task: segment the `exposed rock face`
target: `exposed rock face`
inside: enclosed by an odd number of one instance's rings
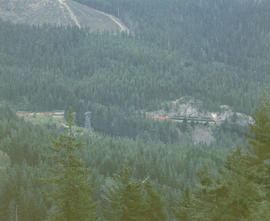
[[[43,23],[54,24],[69,24],[68,20],[64,17],[64,13],[59,6],[58,1],[54,0],[0,0],[0,5],[4,5],[0,9],[0,15],[3,20],[8,20],[17,23],[41,24]],[[55,13],[55,17],[58,17],[58,19],[54,20],[54,17],[48,17]]]
[[[120,27],[109,17],[96,10],[90,8],[84,5],[78,3],[71,0],[0,0],[0,18],[4,20],[13,22],[14,23],[25,23],[33,25],[43,24],[68,25],[81,27],[82,26],[87,26],[91,28],[89,29],[95,31],[97,30],[102,31],[106,30],[109,31],[113,31],[120,30]]]
[[[234,112],[232,110],[229,106],[225,105],[221,105],[220,107],[221,111],[219,112],[214,112],[200,111],[199,108],[201,101],[196,100],[192,99],[182,98],[177,99],[177,100],[169,102],[163,105],[167,107],[156,111],[148,112],[146,114],[151,117],[152,116],[167,116],[171,117],[176,116],[197,117],[202,118],[209,118],[213,119],[216,123],[218,125],[222,124],[224,121],[228,121],[234,123],[236,123],[242,126],[245,126],[253,122],[253,121],[252,117],[242,113]]]
[[[215,140],[212,130],[226,121],[230,123],[237,124],[244,127],[253,122],[252,117],[242,113],[234,112],[232,110],[229,106],[225,105],[220,105],[220,112],[213,112],[201,111],[199,107],[202,101],[195,100],[190,98],[181,98],[174,101],[168,102],[164,104],[162,109],[155,111],[145,113],[147,116],[163,120],[168,120],[172,117],[177,116],[193,117],[202,118],[207,118],[212,119],[214,123],[207,125],[203,125],[204,123],[203,121],[201,125],[196,125],[192,128],[191,132],[192,140],[195,144],[203,143],[208,145]],[[179,129],[179,136],[181,136],[181,132]]]
[[[213,137],[212,129],[210,127],[202,126],[195,126],[192,132],[192,139],[193,143],[197,144],[201,143],[209,145],[209,144],[215,140],[214,135]]]

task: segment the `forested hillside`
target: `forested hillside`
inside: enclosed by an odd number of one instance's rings
[[[268,64],[267,60],[269,55],[269,36],[270,24],[268,23],[269,17],[270,4],[268,0],[257,1],[255,0],[227,0],[229,1],[218,0],[214,1],[210,0],[201,1],[193,0],[188,1],[184,0],[156,0],[154,3],[150,0],[145,1],[135,0],[75,0],[82,3],[108,12],[120,17],[137,35],[140,39],[169,50],[176,51],[182,56],[205,62],[214,61],[240,67],[245,69],[254,68],[263,68],[263,66]]]
[[[63,133],[62,129],[51,125],[35,126],[20,119],[6,106],[0,105],[0,175],[1,179],[0,192],[0,215],[3,220],[11,220],[16,217],[23,221],[32,220],[38,221],[47,218],[72,216],[74,220],[97,220],[89,217],[98,217],[98,220],[150,220],[197,220],[240,220],[263,220],[267,221],[269,217],[269,198],[268,194],[269,178],[268,172],[269,148],[269,142],[270,100],[263,96],[254,115],[255,123],[250,125],[247,148],[234,148],[233,152],[224,160],[230,150],[220,146],[212,146],[184,144],[180,145],[167,145],[160,143],[145,143],[141,140],[132,140],[107,137],[75,130],[71,111],[69,111],[68,131]],[[67,204],[71,206],[73,212],[69,212]],[[48,139],[49,134],[52,138],[50,143]]]
[[[264,23],[255,20],[257,28],[262,27],[254,36],[243,30],[242,34],[248,39],[243,42],[252,41],[250,51],[258,50],[258,57],[242,51],[241,45],[232,42],[234,51],[229,57],[234,61],[238,59],[252,60],[248,64],[255,63],[251,68],[239,62],[235,64],[221,60],[214,53],[209,52],[214,59],[197,57],[192,55],[186,55],[180,51],[191,52],[191,48],[181,49],[180,46],[185,44],[178,44],[179,48],[174,50],[163,47],[155,39],[151,43],[144,38],[139,36],[144,33],[139,31],[131,35],[125,34],[111,35],[107,33],[89,33],[87,29],[80,29],[76,27],[57,27],[48,26],[32,27],[25,25],[15,25],[4,22],[0,22],[0,57],[1,99],[16,105],[16,109],[39,110],[65,109],[70,105],[78,114],[78,122],[83,123],[83,113],[89,110],[93,111],[93,122],[94,128],[108,134],[132,137],[141,136],[146,130],[154,140],[164,131],[164,126],[153,126],[154,122],[150,122],[141,115],[141,110],[155,110],[164,102],[186,96],[190,96],[202,100],[205,108],[209,110],[217,110],[220,104],[230,105],[236,111],[247,113],[251,113],[258,95],[262,88],[268,88],[269,80],[268,48],[269,42],[267,28]],[[174,142],[178,139],[173,125],[167,126],[173,129],[166,129],[164,142]],[[226,53],[221,51],[229,48],[225,46],[219,50],[224,58]],[[198,28],[198,37],[205,39]],[[194,44],[200,46],[200,42],[194,40]],[[236,34],[236,38],[241,40],[241,35]],[[209,50],[214,48],[209,44]]]
[[[80,3],[113,15],[122,21],[129,28],[129,32],[94,31],[84,25],[64,26],[15,24],[0,20],[0,220],[43,221],[47,220],[92,221],[102,220],[115,221],[170,221],[174,220],[203,221],[269,221],[269,167],[270,101],[267,95],[270,91],[270,2],[266,0],[203,0],[75,0]],[[53,116],[39,122],[35,113],[31,118],[16,117],[16,112],[59,112],[66,115],[56,125]],[[202,115],[206,113],[213,114],[211,121],[197,122],[198,116],[190,116],[191,102]],[[91,126],[84,128],[85,114],[91,110]],[[213,120],[221,110],[229,116],[221,121]],[[243,118],[250,119],[250,124],[243,123]],[[206,139],[196,140],[197,133]],[[187,116],[172,116],[180,112]],[[186,110],[176,111],[180,106]]]
[[[165,145],[161,143],[146,143],[138,139],[134,141],[126,139],[113,138],[96,134],[90,134],[85,133],[80,135],[78,139],[87,145],[79,151],[79,156],[81,156],[86,163],[87,167],[94,169],[94,179],[95,199],[102,202],[102,197],[103,185],[111,180],[114,173],[118,172],[125,163],[129,161],[129,165],[132,169],[132,177],[139,179],[143,179],[148,176],[155,181],[157,186],[165,195],[169,199],[175,199],[177,192],[187,186],[194,185],[196,172],[204,162],[213,167],[217,167],[222,165],[225,154],[231,150],[217,145],[205,146],[207,145],[194,146],[189,143],[181,145]],[[0,108],[0,158],[2,163],[0,165],[3,170],[4,174],[0,174],[7,179],[0,190],[0,215],[5,218],[9,216],[7,209],[12,203],[16,203],[19,208],[21,220],[34,220],[29,217],[34,216],[36,220],[42,220],[46,213],[47,205],[43,200],[41,192],[45,190],[37,180],[49,172],[47,170],[51,165],[44,155],[51,153],[48,148],[51,144],[48,138],[50,136],[56,137],[64,129],[51,125],[35,126],[28,122],[16,117],[14,113],[6,106],[1,105]],[[35,204],[38,200],[40,204]],[[7,166],[8,170],[4,170]]]

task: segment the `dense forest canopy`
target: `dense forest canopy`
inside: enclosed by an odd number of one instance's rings
[[[270,102],[267,94],[270,90],[270,0],[144,0],[75,0],[81,3],[114,15],[127,25],[131,32],[92,32],[87,28],[65,26],[14,24],[0,20],[0,220],[42,221],[47,220],[85,220],[146,221],[161,220],[218,221],[239,220],[248,221],[269,220],[269,148]],[[241,112],[252,116],[252,125],[236,124],[237,113],[234,118],[219,124],[200,124],[185,119],[181,122],[155,120],[147,117],[146,112],[158,110],[166,104],[181,98],[200,100],[202,111],[220,111],[220,105],[229,105],[233,112]],[[43,112],[65,109],[67,123],[59,125],[54,124],[53,117],[49,118],[49,123],[35,123],[35,116],[32,121],[16,117],[16,111]],[[193,138],[196,128],[210,130],[213,138],[210,143],[194,142]],[[93,131],[81,130],[84,123],[84,114],[87,110],[92,112],[91,124]],[[69,107],[73,108],[67,113]]]
[[[136,109],[149,107],[153,108],[162,101],[189,95],[203,99],[212,106],[219,104],[227,104],[242,112],[251,113],[259,90],[269,84],[269,63],[268,65],[270,44],[269,35],[270,25],[266,22],[269,18],[269,1],[225,1],[217,0],[214,5],[211,1],[154,1],[123,1],[119,0],[107,1],[81,0],[80,2],[109,12],[118,15],[116,9],[120,8],[119,17],[125,21],[124,15],[128,14],[131,23],[137,24],[135,29],[131,26],[132,36],[121,35],[113,36],[106,34],[88,34],[87,30],[80,30],[76,27],[58,29],[51,27],[20,27],[2,23],[1,38],[1,59],[7,65],[7,61],[26,66],[32,70],[37,67],[37,72],[48,72],[48,75],[64,75],[62,81],[82,80],[92,89],[91,93],[84,93],[91,98],[78,98],[109,106],[132,106]],[[49,88],[51,93],[58,93],[53,99],[43,102],[50,108],[72,103],[63,99],[61,93]],[[111,89],[105,91],[102,87],[96,88],[101,82]],[[27,100],[32,104],[31,98],[26,94]],[[89,85],[90,77],[95,87]],[[114,77],[116,73],[122,77]],[[86,87],[78,84],[78,88]],[[58,85],[58,90],[64,90]],[[76,89],[78,95],[80,89]],[[21,96],[25,94],[18,92]]]
[[[0,175],[1,179],[0,192],[0,211],[1,219],[8,220],[18,217],[22,220],[43,220],[47,217],[66,217],[69,210],[65,203],[72,205],[72,217],[91,217],[96,214],[100,220],[114,217],[114,220],[140,220],[145,219],[151,221],[156,216],[163,221],[175,218],[180,221],[185,217],[189,220],[238,220],[240,215],[245,220],[269,220],[269,198],[268,194],[269,180],[269,143],[270,101],[263,96],[253,116],[255,121],[250,127],[247,147],[241,148],[234,148],[233,152],[224,160],[230,150],[221,146],[192,145],[191,143],[168,145],[161,143],[146,143],[141,140],[134,140],[106,137],[97,134],[77,131],[69,123],[69,132],[63,132],[63,129],[50,124],[46,125],[34,125],[19,118],[5,105],[0,106],[0,161]],[[74,188],[72,184],[77,185],[82,188]],[[48,135],[52,136],[50,145]],[[87,175],[89,170],[91,175]]]
[[[267,88],[269,84],[269,38],[268,25],[263,18],[268,15],[256,11],[258,7],[263,9],[267,8],[267,2],[262,2],[252,9],[255,16],[247,20],[238,17],[241,10],[251,10],[247,3],[245,7],[231,2],[233,10],[227,10],[239,20],[239,27],[246,27],[240,30],[232,26],[229,32],[226,27],[236,23],[230,20],[232,16],[215,20],[216,24],[210,29],[208,21],[199,16],[210,16],[210,18],[220,15],[218,11],[212,11],[217,15],[208,12],[196,13],[197,7],[186,4],[191,12],[185,14],[196,20],[184,22],[194,31],[182,30],[183,26],[175,24],[174,32],[181,31],[178,35],[175,49],[164,47],[160,42],[164,32],[161,27],[171,27],[165,22],[172,23],[162,18],[164,23],[160,26],[151,25],[157,32],[149,41],[147,33],[153,33],[150,28],[134,30],[131,35],[120,33],[112,35],[108,33],[91,33],[86,29],[80,29],[76,27],[65,27],[14,25],[10,23],[0,22],[1,88],[1,99],[16,105],[16,109],[39,110],[65,109],[70,105],[78,114],[78,122],[82,123],[83,112],[93,110],[93,120],[95,128],[108,134],[135,137],[142,131],[149,131],[152,126],[137,112],[143,110],[157,110],[163,102],[176,99],[185,96],[189,96],[202,100],[207,110],[217,110],[220,104],[228,104],[236,111],[247,113],[251,113],[262,88]],[[208,4],[202,3],[200,10],[212,9]],[[185,15],[184,13],[168,13],[166,17],[174,16]],[[168,140],[175,141],[175,132],[170,133]],[[217,1],[217,7],[221,9],[221,4],[227,4],[222,1]],[[144,24],[150,21],[146,16]],[[216,46],[212,41],[220,42]],[[217,22],[227,22],[222,25]],[[178,9],[184,10],[185,6]],[[172,44],[171,40],[166,43]]]
[[[258,67],[258,61],[259,65],[267,63],[267,59],[262,57],[267,55],[267,50],[269,50],[269,34],[270,26],[268,22],[270,5],[268,0],[259,1],[253,0],[242,1],[240,0],[230,0],[226,1],[222,0],[213,1],[211,0],[201,1],[193,0],[189,1],[183,0],[158,0],[153,3],[153,1],[109,0],[75,0],[84,4],[107,11],[121,18],[138,35],[140,39],[153,43],[169,50],[177,51],[183,56],[191,57],[194,59],[204,61],[215,61],[247,68]],[[268,49],[264,47],[268,45]]]

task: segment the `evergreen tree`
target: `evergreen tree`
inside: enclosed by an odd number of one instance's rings
[[[41,174],[40,168],[33,169],[25,163],[21,165],[16,165],[7,169],[7,176],[5,180],[1,180],[0,195],[0,221],[19,220],[23,221],[34,220],[44,220],[46,216],[46,207],[39,187],[40,183],[38,183],[36,177]]]
[[[166,217],[164,211],[164,203],[158,193],[154,190],[152,185],[149,179],[147,179],[144,184],[144,188],[146,192],[146,209],[145,213],[146,219],[148,221],[154,221],[152,220],[159,221],[165,221],[166,219]]]
[[[217,207],[218,205],[217,212],[219,220],[230,220],[234,221],[241,220],[250,220],[253,214],[258,208],[259,203],[264,194],[262,189],[260,185],[257,185],[254,181],[247,166],[248,162],[247,156],[243,154],[239,146],[232,154],[228,156],[225,165],[225,169],[219,171],[220,177],[217,181],[220,185],[219,193],[217,194],[218,200]]]
[[[192,217],[192,220],[197,221],[201,220],[204,221],[208,221],[212,220],[215,215],[213,212],[215,211],[212,209],[216,207],[216,191],[215,184],[207,167],[203,166],[198,172],[199,182],[193,192],[192,208],[190,216]]]
[[[89,178],[90,170],[86,168],[84,163],[75,153],[83,144],[77,141],[75,136],[75,132],[73,128],[74,124],[74,121],[71,108],[68,112],[68,135],[61,134],[57,140],[52,138],[53,146],[49,148],[53,153],[52,155],[48,156],[54,166],[52,170],[52,176],[47,181],[52,187],[52,191],[48,195],[52,200],[52,207],[50,213],[49,220],[62,221],[91,221],[96,220],[95,210],[95,206],[91,199],[91,195],[93,191]]]
[[[133,180],[131,177],[131,173],[130,168],[126,163],[121,171],[115,175],[115,183],[111,187],[107,189],[104,199],[106,203],[105,209],[105,213],[108,220],[127,221],[150,221],[154,220],[158,221],[162,221],[167,220],[164,211],[164,203],[158,193],[154,189],[149,179],[147,179],[144,181]]]
[[[190,192],[189,189],[186,189],[181,195],[180,199],[178,200],[176,204],[176,208],[174,210],[174,214],[176,219],[182,221],[189,221],[193,219],[191,218],[192,212],[192,197]]]
[[[112,185],[112,187],[108,189],[105,195],[104,199],[106,203],[105,213],[107,220],[114,221],[142,221],[146,220],[144,213],[145,213],[145,204],[143,196],[143,187],[141,181],[135,181],[131,179],[131,173],[130,169],[126,163],[121,171],[115,175],[116,183]]]
[[[254,123],[250,125],[248,139],[249,142],[248,149],[251,156],[250,160],[252,161],[252,164],[257,165],[264,163],[265,160],[269,160],[270,158],[270,101],[268,97],[267,96],[266,92],[264,92],[259,101],[259,103],[253,115]]]
[[[200,182],[198,183],[191,196],[186,192],[177,205],[175,215],[178,220],[225,221],[229,220],[233,221],[244,220],[248,221],[259,220],[269,220],[269,194],[270,180],[269,175],[270,167],[269,163],[270,155],[270,102],[265,92],[261,98],[258,106],[253,116],[254,123],[250,125],[248,139],[248,152],[243,154],[240,146],[228,156],[224,165],[224,169],[220,169],[217,177],[214,180],[206,167],[202,168],[198,174]]]
[[[261,197],[264,195],[262,188],[251,180],[247,168],[247,158],[241,153],[241,149],[237,148],[227,159],[225,164],[225,168],[219,171],[217,178],[213,178],[206,167],[203,167],[198,174],[200,182],[197,185],[193,191],[193,192],[191,197],[188,192],[184,193],[182,199],[178,201],[175,213],[175,215],[178,220],[223,221],[227,221],[250,220],[254,212],[258,209]]]
[[[270,206],[269,204],[270,202],[270,162],[269,164],[270,156],[270,101],[265,91],[260,98],[259,103],[257,107],[253,116],[254,123],[250,125],[248,139],[248,165],[247,165],[249,172],[250,176],[254,182],[258,185],[262,186],[264,190],[264,197],[260,199],[260,207],[257,213],[263,216],[270,213],[264,212],[269,210]]]

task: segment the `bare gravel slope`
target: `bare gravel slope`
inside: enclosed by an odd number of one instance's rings
[[[71,25],[75,25],[79,27],[87,26],[93,31],[105,31],[128,31],[128,29],[116,18],[103,12],[101,12],[78,3],[71,0],[0,0],[0,18],[15,23],[42,24]]]

